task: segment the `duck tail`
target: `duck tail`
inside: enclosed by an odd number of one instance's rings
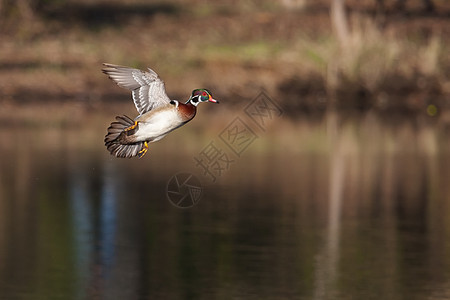
[[[148,146],[146,142],[132,142],[128,141],[130,136],[136,132],[137,128],[135,121],[128,117],[129,116],[117,116],[115,122],[112,122],[107,131],[104,141],[108,151],[113,155],[117,157],[124,158],[129,158],[137,156],[142,157],[146,153]]]

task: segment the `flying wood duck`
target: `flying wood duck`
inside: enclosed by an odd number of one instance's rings
[[[147,72],[128,67],[110,64],[105,63],[102,71],[119,86],[131,90],[133,100],[139,114],[134,120],[127,116],[116,116],[117,121],[112,122],[104,139],[105,145],[110,153],[116,157],[129,158],[137,156],[140,158],[144,156],[148,150],[148,143],[155,142],[159,140],[172,131],[182,126],[194,118],[197,109],[197,105],[201,102],[205,102],[220,103],[214,99],[209,91],[205,89],[195,89],[186,103],[182,103],[176,100],[170,100],[165,91],[164,83],[154,71],[149,68]]]

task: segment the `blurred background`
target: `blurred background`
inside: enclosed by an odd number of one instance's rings
[[[450,2],[443,0],[253,0],[241,1],[173,0],[169,1],[135,0],[0,0],[0,233],[0,299],[450,299],[450,161],[450,41]],[[101,72],[103,62],[154,69],[164,81],[171,99],[187,100],[194,88],[208,88],[221,105],[201,104],[195,120],[152,145],[143,159],[118,159],[109,155],[102,142],[107,128],[116,115],[137,115],[129,93],[117,86]],[[201,181],[202,197],[194,207],[181,209],[171,204],[167,194],[169,180],[181,171],[195,176]],[[212,180],[196,161],[212,143],[231,160]],[[237,153],[224,138],[237,119],[253,134],[248,144]],[[252,118],[252,108],[263,114],[264,127]]]

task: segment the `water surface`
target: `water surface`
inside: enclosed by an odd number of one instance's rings
[[[197,166],[194,159],[212,141],[226,150],[226,145],[220,143],[221,123],[213,128],[201,130],[200,124],[213,121],[206,116],[195,124],[187,126],[151,147],[148,156],[142,159],[124,160],[112,158],[105,150],[102,141],[109,116],[93,117],[92,121],[73,124],[18,124],[0,129],[0,168],[0,291],[2,299],[325,299],[450,299],[449,143],[446,128],[424,117],[406,119],[391,123],[373,114],[350,118],[342,115],[331,114],[316,122],[283,120],[264,131],[256,131],[258,137],[214,182]],[[178,172],[190,172],[202,182],[203,196],[192,208],[179,209],[169,202],[167,196],[167,181]]]

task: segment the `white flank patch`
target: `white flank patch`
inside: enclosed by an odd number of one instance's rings
[[[136,137],[137,137],[139,141],[150,140],[156,141],[160,139],[168,133],[178,127],[183,123],[177,112],[177,111],[171,109],[167,110],[160,111],[154,114],[148,119],[144,121],[139,121],[142,117],[138,119],[139,123],[139,129],[136,133]]]

